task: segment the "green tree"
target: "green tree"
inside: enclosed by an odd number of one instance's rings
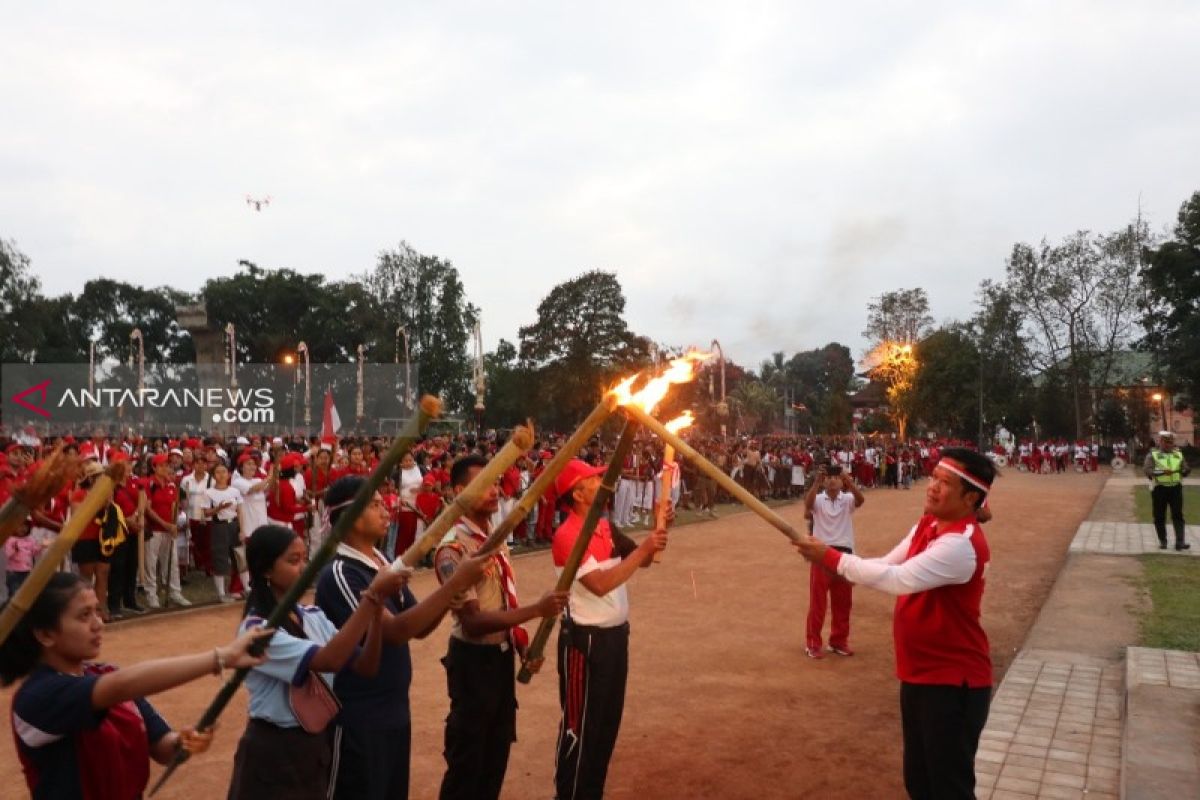
[[[469,348],[472,330],[480,311],[467,301],[465,290],[457,270],[449,260],[420,253],[402,240],[395,250],[381,252],[372,271],[359,277],[365,292],[377,301],[377,310],[371,323],[374,328],[374,339],[380,343],[380,352],[395,357],[397,345],[396,328],[403,325],[408,335],[411,360],[419,366],[421,391],[439,394],[451,409],[464,413],[474,405]]]
[[[1031,351],[1036,365],[1042,370],[1056,369],[1066,380],[1071,399],[1075,438],[1084,438],[1085,424],[1092,414],[1093,387],[1105,385],[1117,351],[1127,345],[1133,332],[1139,288],[1140,245],[1147,237],[1145,226],[1140,219],[1123,230],[1103,236],[1080,230],[1054,246],[1044,240],[1037,248],[1021,243],[1015,245],[1007,263],[1006,279],[1009,292],[1024,313],[1033,346]]]
[[[1012,431],[1026,431],[1032,422],[1033,384],[1031,370],[1033,361],[1027,338],[1023,332],[1026,327],[1024,313],[1006,284],[988,280],[981,283],[977,298],[978,310],[969,323],[971,335],[980,359],[979,375],[971,391],[983,400],[982,429],[1002,423]]]
[[[1142,304],[1142,322],[1146,332],[1141,346],[1154,352],[1171,389],[1186,391],[1191,398],[1200,397],[1200,190],[1180,206],[1173,238],[1148,252],[1143,273],[1146,291]]]
[[[752,435],[769,431],[780,410],[780,397],[771,387],[761,381],[744,381],[729,397],[732,414],[737,421],[736,429],[740,432]]]
[[[921,340],[916,349],[917,370],[914,379],[912,398],[917,415],[925,425],[942,433],[948,432],[957,437],[974,437],[979,416],[976,389],[978,385],[980,357],[970,331],[965,325],[955,324],[937,330]]]
[[[933,324],[933,319],[929,312],[929,301],[924,288],[915,288],[887,292],[875,298],[868,306],[868,321],[862,335],[873,345],[886,342],[915,343],[927,333]]]
[[[538,387],[537,405],[547,424],[564,429],[576,422],[594,406],[602,390],[614,382],[617,375],[635,370],[650,362],[650,341],[630,331],[623,316],[626,301],[615,273],[593,270],[556,286],[538,304],[536,323],[519,328],[520,359],[536,376]]]
[[[47,319],[41,316],[41,306],[40,282],[31,271],[29,258],[18,249],[15,242],[0,239],[0,362],[35,361],[42,342],[44,329]]]
[[[532,400],[533,383],[528,368],[519,361],[516,347],[506,340],[500,339],[494,351],[484,355],[484,363],[487,380],[487,417],[500,427],[508,427],[525,418],[534,408]]]
[[[96,360],[108,358],[127,362],[135,345],[131,343],[130,334],[136,328],[141,331],[146,362],[189,362],[196,358],[191,338],[176,322],[175,307],[188,299],[187,295],[167,287],[151,289],[105,278],[89,280],[79,295],[73,299],[71,313],[86,333],[87,340],[96,341]],[[85,359],[87,355],[84,351],[80,356]]]

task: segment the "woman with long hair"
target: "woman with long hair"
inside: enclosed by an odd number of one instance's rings
[[[119,670],[98,662],[103,632],[102,606],[93,590],[77,575],[61,572],[54,575],[0,648],[0,683],[8,685],[25,678],[12,700],[11,721],[26,782],[33,798],[100,797],[128,800],[140,799],[149,779],[149,759],[166,764],[180,747],[192,753],[204,752],[211,743],[212,731],[199,733],[190,728],[173,731],[145,698],[208,674],[219,675],[224,669],[261,665],[263,658],[248,655],[249,644],[271,631],[245,632],[228,645],[193,654],[152,660]]]
[[[270,660],[250,672],[245,683],[250,696],[249,722],[238,745],[228,800],[257,800],[268,797],[286,797],[290,800],[323,800],[327,796],[333,760],[332,712],[315,722],[309,714],[314,695],[323,696],[331,705],[333,675],[352,663],[354,673],[372,678],[378,670],[381,644],[381,617],[384,599],[402,589],[407,576],[382,569],[359,597],[358,607],[339,631],[318,607],[297,605],[288,613],[266,650]],[[290,526],[266,525],[253,532],[245,545],[251,580],[241,630],[252,630],[275,611],[279,601],[298,579],[308,559],[304,542]]]

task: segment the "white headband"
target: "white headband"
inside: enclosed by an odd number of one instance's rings
[[[956,475],[961,479],[981,490],[985,493],[990,492],[990,486],[978,478],[967,473],[956,461],[946,458],[942,458],[939,462],[937,466],[946,470]]]

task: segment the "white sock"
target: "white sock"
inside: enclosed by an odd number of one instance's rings
[[[224,597],[226,593],[225,590],[225,577],[214,575],[212,579],[218,595],[220,597]]]
[[[248,571],[238,573],[243,587],[243,594],[248,594],[250,590],[250,576]]]

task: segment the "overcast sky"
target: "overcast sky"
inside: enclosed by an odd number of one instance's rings
[[[1200,2],[788,2],[177,3],[159,1],[112,4],[4,2],[0,102],[0,234],[30,256],[47,293],[75,291],[93,276],[197,290],[208,277],[234,273],[238,259],[341,278],[369,269],[377,253],[403,239],[458,266],[470,300],[482,308],[486,346],[534,320],[536,305],[553,285],[594,267],[615,270],[625,289],[631,328],[664,343],[705,345],[715,336],[741,364],[838,340],[861,352],[866,303],[881,291],[923,285],[939,320],[968,316],[979,280],[1000,275],[1012,243],[1121,226],[1142,206],[1156,228],[1172,223],[1178,207],[1200,184]],[[261,213],[246,207],[246,194],[273,198]]]

